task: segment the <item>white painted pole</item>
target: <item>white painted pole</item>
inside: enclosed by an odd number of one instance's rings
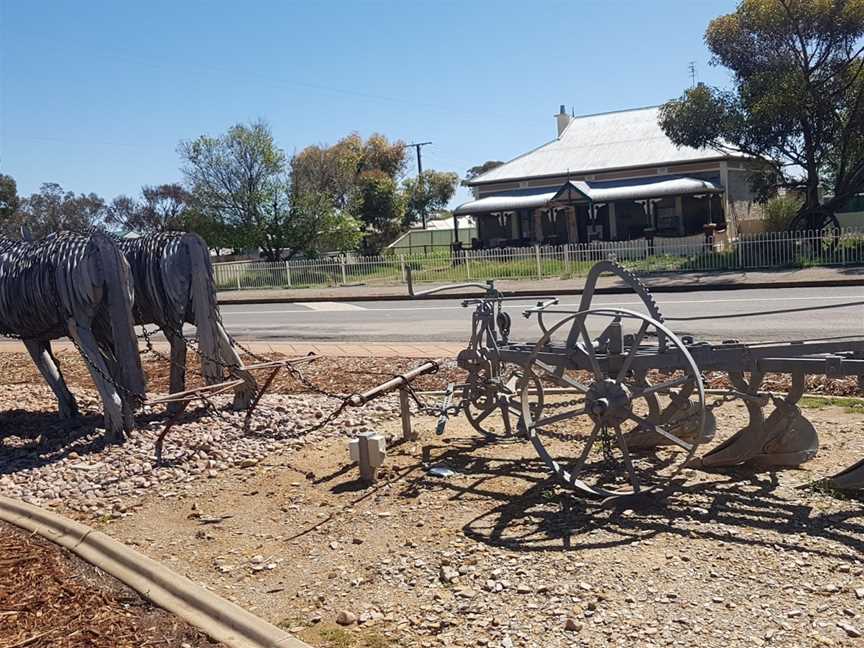
[[[540,246],[537,244],[535,244],[535,253],[537,276],[538,279],[542,279],[542,274],[540,254]]]

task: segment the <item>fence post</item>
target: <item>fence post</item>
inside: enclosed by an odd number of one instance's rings
[[[402,280],[403,283],[407,283],[406,272],[406,265],[404,255],[400,255],[400,261]]]
[[[470,262],[470,253],[467,251],[463,253],[464,257],[466,271],[467,275],[467,279],[469,280],[471,279]]]
[[[570,248],[569,244],[565,244],[563,251],[564,259],[564,271],[566,275],[570,275],[571,272]]]
[[[535,253],[537,276],[538,279],[542,279],[542,274],[540,254],[540,248],[539,244],[535,244],[534,249],[535,247]]]
[[[283,263],[285,264],[286,278],[286,284],[288,288],[291,288],[291,279],[290,264],[288,260],[287,260]]]
[[[342,279],[342,284],[343,286],[347,285],[346,264],[346,260],[344,254],[340,258],[341,271]]]
[[[240,280],[241,274],[239,266],[235,266],[236,274],[236,278],[237,290],[241,290],[241,278]]]

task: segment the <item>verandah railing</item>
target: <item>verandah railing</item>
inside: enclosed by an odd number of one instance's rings
[[[470,280],[567,278],[585,275],[592,264],[600,260],[613,258],[638,274],[666,272],[707,272],[824,266],[864,265],[864,230],[856,228],[823,232],[781,232],[743,236],[723,244],[708,245],[703,237],[642,239],[629,241],[468,251],[456,254],[373,256],[362,257],[348,256],[274,262],[254,261],[213,264],[218,290],[321,287],[396,284],[405,282],[406,268],[411,267],[413,281],[444,283]]]

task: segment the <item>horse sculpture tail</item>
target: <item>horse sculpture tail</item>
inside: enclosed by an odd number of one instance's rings
[[[89,246],[95,247],[101,268],[116,359],[123,388],[132,394],[143,397],[146,393],[146,382],[140,359],[136,335],[134,330],[133,305],[133,284],[128,264],[125,258],[115,242],[103,234],[95,233],[90,236]]]
[[[208,385],[222,381],[222,367],[219,360],[220,356],[218,339],[217,298],[213,278],[213,272],[207,245],[201,237],[193,233],[185,233],[181,239],[189,257],[191,281],[190,289],[193,312],[201,355],[202,372]]]

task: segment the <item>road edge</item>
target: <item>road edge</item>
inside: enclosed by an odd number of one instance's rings
[[[224,298],[225,294],[237,294],[245,291],[223,291],[217,299],[219,305],[242,305],[296,303],[343,302],[411,301],[466,298],[482,296],[483,292],[474,290],[448,292],[416,297],[408,296],[406,287],[406,294],[365,294],[332,296],[312,294],[308,296],[274,297]],[[855,286],[864,286],[864,279],[851,279],[839,280],[826,280],[760,282],[742,283],[709,283],[669,285],[645,283],[652,293],[675,293],[723,291],[795,288],[813,288]],[[537,297],[581,295],[584,291],[582,287],[551,291],[531,289],[502,290],[503,295],[516,297]],[[594,294],[630,294],[633,290],[626,286],[599,287],[594,290]]]
[[[213,639],[233,648],[312,648],[275,626],[173,571],[167,567],[103,533],[53,512],[4,496],[0,495],[0,520],[34,533],[69,550],[82,559],[109,574],[157,605],[196,627]]]

